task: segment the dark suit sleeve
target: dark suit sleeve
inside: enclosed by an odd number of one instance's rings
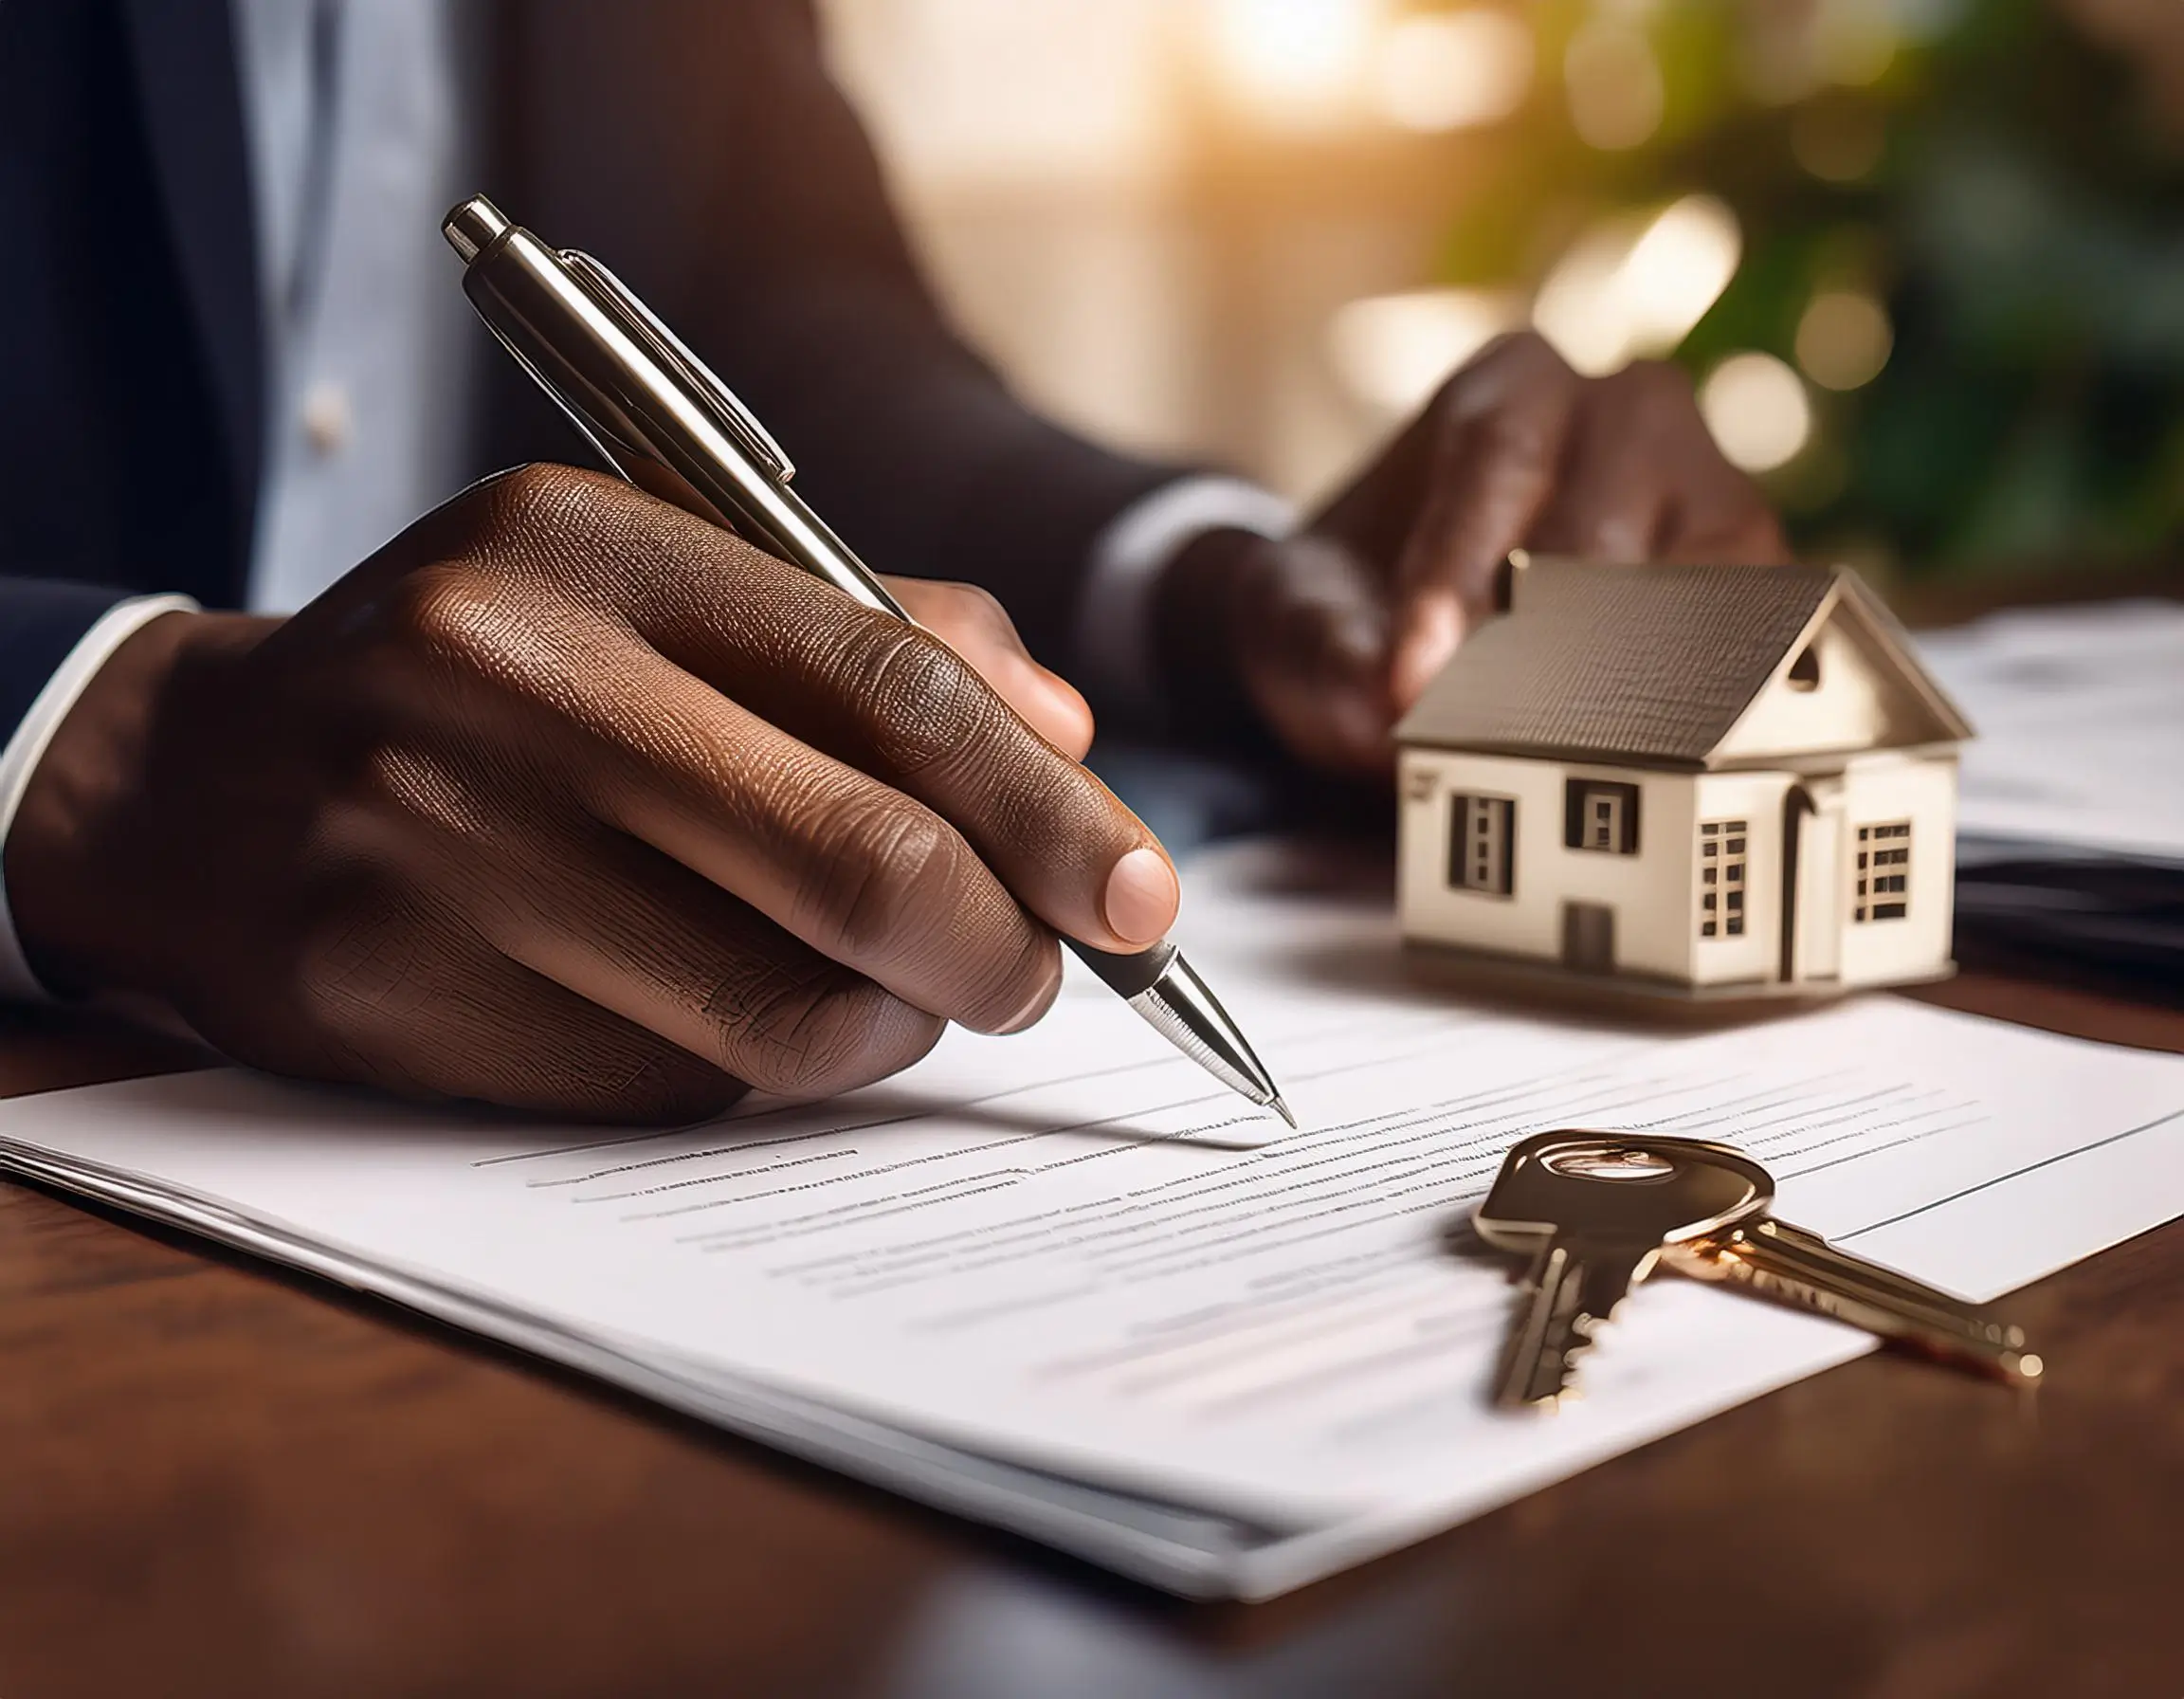
[[[225,0],[173,0],[127,9],[108,3],[11,5],[0,0],[0,746],[5,746],[51,674],[104,611],[135,593],[178,589],[213,603],[232,597],[246,549],[255,466],[221,428],[213,369],[171,234],[179,220],[245,279],[252,274],[238,103],[228,54]],[[134,19],[189,50],[158,59],[169,95],[189,100],[180,149],[152,147],[132,46]],[[227,292],[234,309],[228,342],[247,345],[255,336],[255,302],[247,289]],[[168,210],[157,165],[170,182],[199,181],[205,192]]]
[[[1036,653],[1067,664],[1071,615],[1091,544],[1107,521],[1176,470],[1106,453],[1031,413],[949,328],[911,255],[863,128],[824,67],[817,27],[806,0],[555,0],[509,8],[500,40],[501,152],[510,213],[552,239],[595,251],[683,333],[781,439],[808,499],[876,570],[976,581],[1006,602]]]
[[[45,686],[81,639],[106,612],[133,593],[100,586],[26,578],[0,578],[0,748],[4,748]]]

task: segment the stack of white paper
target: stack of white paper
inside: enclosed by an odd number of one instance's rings
[[[1966,860],[2107,854],[2184,865],[2184,605],[2137,601],[2079,607],[2014,610],[1920,639],[1922,659],[1973,721],[1978,734],[1962,757],[1959,818]]]
[[[1957,849],[1959,932],[2039,954],[2088,959],[2115,971],[2172,977],[2184,956],[2184,606],[2145,601],[2083,607],[2014,610],[1922,640],[1923,657],[1979,729],[1962,758]]]
[[[1989,1297],[2184,1210],[2184,1061],[2093,1047],[1884,999],[1731,1033],[1678,1038],[1498,1015],[1402,985],[1383,906],[1248,891],[1249,860],[1195,878],[1192,951],[1281,1076],[1305,1129],[1295,1135],[1249,1114],[1088,981],[1030,1035],[997,1041],[956,1033],[902,1079],[820,1106],[756,1105],[730,1122],[658,1134],[485,1123],[222,1071],[64,1092],[0,1105],[0,1160],[27,1173],[310,1269],[568,1362],[785,1448],[1190,1594],[1264,1597],[1419,1536],[1867,1347],[1855,1332],[1665,1276],[1639,1290],[1586,1368],[1584,1400],[1551,1416],[1490,1411],[1483,1386],[1512,1299],[1506,1272],[1458,1231],[1513,1139],[1568,1124],[1687,1132],[1743,1143],[1778,1177],[1784,1215],[1972,1296]]]

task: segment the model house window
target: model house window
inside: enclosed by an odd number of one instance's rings
[[[1911,825],[1902,821],[1858,827],[1855,863],[1852,921],[1858,923],[1906,919]]]
[[[1704,938],[1742,936],[1745,930],[1749,832],[1746,820],[1725,820],[1702,823],[1699,829],[1700,937]]]
[[[1457,795],[1451,796],[1448,883],[1453,887],[1507,897],[1512,893],[1515,802],[1508,797]]]
[[[1793,690],[1808,692],[1817,689],[1820,683],[1820,663],[1816,644],[1808,644],[1794,658],[1787,673],[1786,682]]]
[[[1625,855],[1638,852],[1639,795],[1637,784],[1592,779],[1571,778],[1565,782],[1565,841],[1567,848]]]

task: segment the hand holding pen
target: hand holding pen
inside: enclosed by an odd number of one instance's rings
[[[778,445],[719,377],[601,264],[582,251],[552,249],[479,195],[451,210],[443,231],[464,265],[464,289],[492,333],[610,464],[633,484],[755,541],[874,614],[909,625],[911,614],[792,489],[793,466]],[[1179,1050],[1247,1099],[1295,1123],[1269,1075],[1210,990],[1174,946],[1163,942],[1122,950],[1065,923],[1064,938],[1091,970]],[[1173,873],[1149,847],[1146,860],[1118,862],[1108,898]],[[909,692],[894,706],[914,737],[934,705]]]
[[[419,521],[289,620],[180,612],[156,621],[117,655],[74,715],[68,758],[35,786],[9,857],[9,888],[36,965],[56,992],[118,992],[162,1004],[232,1056],[280,1071],[597,1119],[697,1119],[754,1087],[815,1096],[870,1082],[919,1057],[949,1021],[1002,1032],[1036,1019],[1061,983],[1055,928],[1117,950],[1152,942],[1174,918],[1175,878],[1149,831],[1076,762],[1090,724],[1074,694],[1029,660],[991,599],[963,586],[891,584],[949,643],[843,601],[807,573],[602,474],[536,466],[479,485]]]
[[[1119,976],[1195,988],[1179,958],[1156,945],[1175,916],[1175,873],[1145,827],[1078,763],[1091,732],[1082,699],[1026,654],[999,606],[969,587],[873,579],[852,602],[808,571],[610,477],[533,466],[479,484],[414,524],[288,620],[177,611],[151,621],[93,679],[42,762],[9,839],[8,891],[27,955],[46,986],[163,1013],[234,1057],[282,1072],[589,1118],[694,1119],[719,1111],[750,1087],[818,1096],[869,1082],[916,1061],[950,1020],[992,1032],[1030,1024],[1060,988],[1059,931]]]

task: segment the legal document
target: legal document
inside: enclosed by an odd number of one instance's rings
[[[1871,1347],[1855,1330],[1662,1274],[1636,1290],[1582,1368],[1583,1398],[1552,1414],[1490,1409],[1486,1380],[1514,1301],[1510,1268],[1466,1232],[1467,1214],[1517,1137],[1557,1125],[1638,1128],[1735,1142],[1774,1172],[1782,1216],[1970,1297],[1987,1299],[2184,1211],[2184,1060],[2076,1042],[1883,997],[1726,1031],[1684,1034],[1500,1012],[1405,977],[1385,904],[1286,888],[1275,864],[1242,856],[1198,868],[1185,942],[1207,961],[1289,1093],[1301,1130],[1254,1115],[1085,980],[1031,1033],[999,1040],[951,1032],[931,1058],[897,1080],[819,1105],[757,1102],[721,1122],[659,1132],[541,1125],[414,1108],[228,1069],[60,1092],[0,1104],[0,1162],[313,1270],[565,1361],[785,1448],[1190,1595],[1265,1597],[1388,1549]]]

